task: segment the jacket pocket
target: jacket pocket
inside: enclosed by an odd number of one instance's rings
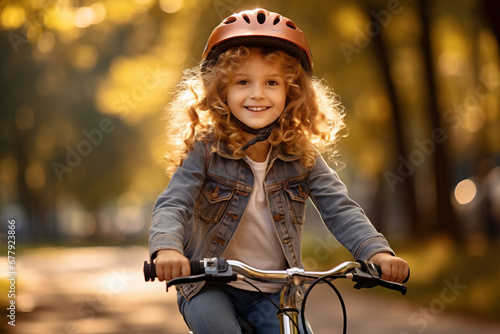
[[[209,224],[214,224],[218,222],[226,209],[235,191],[232,187],[214,180],[207,178],[204,183],[195,205],[195,210],[197,217]]]
[[[299,224],[303,224],[305,219],[305,209],[306,201],[309,195],[309,188],[306,182],[305,181],[297,183],[291,184],[286,185],[284,189],[288,197],[289,207],[292,216],[293,222]]]

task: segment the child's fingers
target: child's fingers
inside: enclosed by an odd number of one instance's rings
[[[181,276],[181,266],[179,265],[173,265],[171,271],[171,278],[175,278]]]
[[[164,263],[162,264],[158,264],[156,268],[157,276],[160,282],[161,281],[167,281],[171,279],[172,278],[171,271],[171,267],[168,263]]]
[[[159,280],[160,281],[164,281],[164,276],[163,265],[159,264],[158,261],[155,263],[155,267],[156,275]]]
[[[190,274],[190,264],[188,260],[186,259],[187,260],[182,260],[179,262],[172,263],[171,265],[166,265],[164,270],[164,274],[163,276],[166,281],[168,281],[171,279],[176,278],[182,276],[189,276]],[[168,292],[168,287],[166,287],[166,291]]]
[[[403,280],[402,282],[405,282],[407,279],[408,277],[409,279],[410,271],[408,263],[405,267],[404,271]]]
[[[155,267],[157,276],[160,281],[167,281],[182,275],[185,276],[189,275],[190,269],[189,260],[185,256],[174,250],[160,250],[156,259],[155,263]]]
[[[402,283],[408,275],[408,266],[406,262],[407,261],[401,260],[393,264],[392,268],[392,272],[393,276],[391,280],[397,283]]]
[[[390,269],[389,276],[388,280],[390,281],[397,282],[399,275],[399,267],[397,264],[393,263],[391,263],[391,267]]]
[[[400,268],[400,276],[397,281],[399,283],[404,283],[407,278],[409,274],[409,267],[407,263],[405,261]]]
[[[185,259],[187,260],[183,262],[181,266],[181,276],[189,276],[191,275],[190,264],[189,260]]]
[[[408,264],[405,260],[388,253],[381,252],[374,255],[369,260],[379,265],[382,273],[381,279],[394,282],[401,283],[406,279],[409,273],[409,268]]]
[[[382,263],[380,265],[382,272],[381,278],[384,280],[391,281],[399,283],[402,283],[408,275],[408,265],[403,259],[393,258],[388,261],[385,261]]]
[[[401,283],[403,281],[404,277],[404,266],[402,265],[396,265],[396,277],[394,278],[394,282],[399,283]]]
[[[382,271],[381,279],[385,280],[389,280],[390,278],[390,273],[392,269],[391,268],[390,264],[386,262],[385,262],[381,264],[380,263],[381,273]]]

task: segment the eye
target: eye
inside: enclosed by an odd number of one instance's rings
[[[244,86],[249,84],[249,81],[247,80],[238,80],[236,83],[236,85],[240,85]]]
[[[274,80],[271,80],[267,82],[267,85],[270,86],[278,86],[279,84],[278,82]]]

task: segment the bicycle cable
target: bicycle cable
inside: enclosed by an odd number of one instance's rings
[[[305,307],[307,298],[310,292],[315,285],[322,281],[328,284],[336,293],[342,308],[343,314],[343,334],[347,334],[347,313],[344,301],[339,291],[328,279],[329,278],[332,280],[337,279],[341,277],[345,277],[345,274],[340,276],[332,277],[331,276],[327,277],[320,277],[316,279],[313,283],[311,283],[307,289],[302,302],[301,311],[301,323],[303,330],[304,328],[304,333],[307,333],[306,323],[305,316]]]
[[[274,305],[278,310],[279,311],[285,313],[293,324],[297,329],[297,331],[301,332],[300,331],[298,324],[288,315],[288,311],[280,308],[269,296],[254,284],[245,278],[243,281],[250,285],[260,293]]]

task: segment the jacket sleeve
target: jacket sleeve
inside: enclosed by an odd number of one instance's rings
[[[325,224],[339,242],[348,249],[355,259],[367,260],[378,252],[385,252],[394,253],[384,236],[376,230],[358,204],[348,197],[347,188],[340,180],[336,172],[331,169],[326,163],[320,155],[316,160],[316,163],[310,172],[309,177],[310,196],[312,201],[318,210]]]
[[[165,249],[172,249],[183,253],[184,243],[184,237],[190,230],[189,224],[192,216],[195,203],[197,197],[203,184],[208,156],[208,144],[200,141],[193,148],[185,159],[172,176],[166,189],[158,198],[153,211],[151,225],[149,231],[149,237],[150,259],[153,260],[156,256],[158,250]]]

